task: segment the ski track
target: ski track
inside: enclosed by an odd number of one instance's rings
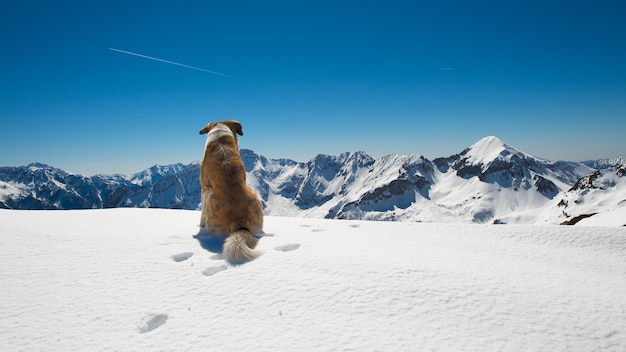
[[[266,217],[265,230],[273,234],[261,238],[258,247],[265,254],[251,262],[235,266],[226,261],[217,250],[209,251],[195,238],[200,212],[149,209],[114,209],[81,211],[0,211],[0,278],[4,289],[0,299],[0,343],[4,351],[118,351],[123,350],[176,351],[269,351],[284,350],[381,351],[626,351],[626,229],[540,226],[395,223]]]

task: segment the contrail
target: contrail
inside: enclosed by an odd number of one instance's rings
[[[114,48],[107,48],[110,50],[122,53],[139,57],[157,61],[170,64],[179,66],[204,72],[230,78],[234,77],[219,72],[213,71],[208,70],[196,67],[183,64],[162,59],[145,55],[140,54],[122,50]]]

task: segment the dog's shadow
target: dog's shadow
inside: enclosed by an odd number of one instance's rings
[[[196,235],[193,236],[199,243],[202,248],[212,253],[222,255],[223,248],[225,237],[216,235],[209,233],[205,228],[201,228]]]
[[[204,228],[201,228],[196,235],[193,236],[199,243],[202,248],[207,251],[214,254],[213,259],[224,259],[223,254],[223,247],[226,237],[216,235],[209,232]],[[258,239],[260,239],[263,237],[273,237],[274,235],[263,232],[263,233],[253,235]],[[243,262],[227,261],[233,265],[238,265],[243,264]]]

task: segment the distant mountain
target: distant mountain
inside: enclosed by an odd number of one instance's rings
[[[376,160],[364,152],[346,153],[334,157],[321,154],[305,164],[292,163],[278,168],[274,163],[272,175],[268,178],[264,162],[257,163],[250,170],[250,183],[257,186],[270,214],[277,213],[288,215],[350,219],[421,221],[460,221],[480,223],[492,222],[501,223],[525,223],[534,222],[545,207],[550,205],[560,193],[570,188],[580,177],[591,174],[594,170],[580,163],[560,162],[551,162],[530,156],[511,147],[494,137],[486,137],[457,155],[431,161],[419,155],[389,155]]]
[[[150,185],[155,183],[164,177],[172,175],[180,172],[187,167],[181,163],[175,163],[177,164],[165,165],[155,165],[148,169],[135,174],[131,176],[130,181],[133,183],[141,186],[146,185]]]
[[[617,157],[606,159],[584,161],[583,164],[595,169],[600,170],[611,168],[620,167],[626,165],[626,156],[617,156]]]
[[[551,212],[564,222],[570,222],[579,220],[586,217],[605,212],[612,211],[618,208],[626,207],[626,163],[616,167],[604,168],[580,179],[567,191],[562,193],[559,198],[560,202],[553,206],[546,213]],[[624,222],[626,225],[626,218]]]
[[[103,206],[103,201],[92,179],[87,177],[71,174],[44,164],[34,163],[24,167],[0,167],[0,208],[21,209],[75,209],[98,208]],[[102,179],[103,183],[107,182]]]
[[[156,165],[146,170],[130,176],[120,175],[97,175],[90,177],[72,174],[44,164],[34,163],[23,167],[0,167],[0,208],[48,210],[55,209],[82,209],[128,207],[194,208],[198,205],[188,203],[189,194],[200,190],[199,185],[190,180],[183,180],[184,176],[194,170],[194,164],[189,165],[177,164],[165,166]],[[195,167],[199,176],[198,163]]]
[[[248,174],[247,183],[258,191],[267,215],[403,221],[493,223],[561,223],[588,211],[598,212],[626,205],[626,188],[623,167],[593,168],[587,165],[613,165],[619,161],[593,163],[553,162],[534,157],[510,146],[495,137],[486,137],[459,153],[448,157],[430,160],[418,155],[389,155],[376,159],[363,152],[344,153],[337,156],[319,155],[306,163],[283,159],[268,159],[249,150],[240,150]],[[198,209],[200,201],[199,161],[188,165],[179,164],[155,166],[131,176],[113,175],[79,176],[42,164],[0,168],[0,207],[19,209],[66,209],[128,207],[151,207],[185,209]],[[580,204],[596,204],[584,208]]]

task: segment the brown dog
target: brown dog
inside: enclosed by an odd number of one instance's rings
[[[209,233],[220,236],[226,237],[223,247],[223,254],[226,259],[232,261],[248,261],[257,257],[261,254],[254,249],[258,241],[252,234],[263,233],[263,216],[262,205],[255,191],[247,186],[245,168],[239,152],[237,135],[243,135],[241,124],[233,120],[209,123],[199,134],[208,134],[203,158],[200,170],[200,181],[202,189],[201,210],[201,227],[206,228]]]

